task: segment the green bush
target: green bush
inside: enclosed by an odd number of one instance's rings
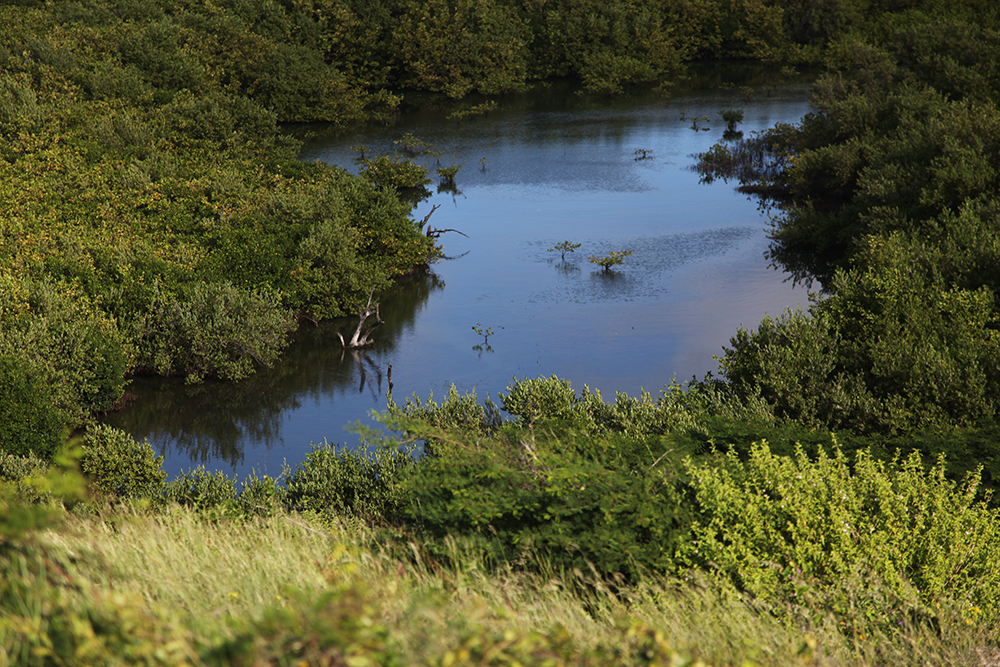
[[[399,64],[400,85],[443,93],[457,99],[473,91],[491,95],[523,89],[528,72],[527,42],[530,38],[525,24],[518,11],[499,2],[474,2],[467,0],[430,0],[426,2],[403,2],[404,13],[398,18],[397,34],[406,34],[408,39],[392,41],[392,55]]]
[[[995,332],[998,318],[994,291],[979,282],[990,279],[988,273],[961,279],[961,284],[948,284],[942,277],[953,260],[941,257],[941,247],[896,233],[866,239],[850,270],[837,272],[830,284],[832,295],[811,305],[808,317],[800,311],[762,321],[756,332],[738,331],[720,364],[723,372],[738,396],[762,398],[779,418],[828,429],[848,428],[856,432],[891,434],[929,428],[968,428],[988,424],[998,412],[1000,340]]]
[[[946,480],[943,459],[926,471],[917,452],[904,459],[881,463],[862,450],[851,463],[838,448],[811,461],[800,448],[793,457],[775,456],[764,442],[753,447],[745,463],[733,452],[717,460],[687,460],[684,465],[697,512],[689,537],[678,552],[678,563],[712,572],[762,600],[795,603],[800,595],[810,595],[809,602],[838,614],[859,615],[871,624],[888,626],[900,620],[896,615],[909,608],[931,615],[935,604],[947,599],[980,610],[982,623],[993,624],[1000,618],[1000,515],[978,499],[978,471],[961,484]],[[857,586],[862,577],[870,577],[873,591],[884,585],[890,598],[884,607],[875,598],[857,597]]]
[[[238,506],[244,517],[258,516],[263,517],[271,516],[284,505],[285,490],[279,483],[277,479],[268,476],[258,477],[255,471],[241,483],[238,499]]]
[[[139,70],[133,66],[123,67],[115,63],[107,62],[100,62],[90,71],[81,76],[83,90],[92,98],[96,100],[106,100],[117,99],[125,101],[132,105],[139,106],[151,102],[152,90],[143,83]]]
[[[53,525],[63,518],[66,509],[73,507],[86,496],[85,482],[77,467],[77,450],[62,450],[49,463],[33,457],[18,457],[0,452],[0,573],[0,608],[6,612],[0,615],[0,639],[2,639],[3,623],[13,601],[8,596],[9,590],[18,586],[5,587],[6,581],[11,575],[3,571],[6,565],[5,556],[12,551],[17,553],[18,549],[13,542],[22,538],[27,534]],[[0,659],[5,655],[1,651],[9,645],[0,640]]]
[[[202,465],[181,473],[165,485],[164,496],[167,500],[199,510],[231,511],[235,509],[238,495],[235,478],[231,478],[221,471],[209,472]]]
[[[619,392],[613,404],[605,404],[599,391],[591,391],[586,385],[578,397],[568,381],[554,377],[514,380],[500,396],[501,408],[515,418],[505,422],[501,416],[499,408],[490,398],[480,404],[474,391],[460,396],[453,386],[439,405],[431,396],[426,402],[417,397],[408,397],[401,407],[392,402],[382,421],[405,430],[407,420],[418,422],[423,429],[429,427],[445,431],[457,429],[470,436],[495,436],[505,424],[519,428],[532,428],[536,423],[548,425],[562,422],[572,430],[596,433],[618,433],[638,438],[697,428],[699,423],[716,412],[728,414],[736,409],[729,405],[732,401],[719,395],[711,383],[696,383],[686,389],[678,385],[670,385],[657,400],[645,391],[637,398]],[[758,416],[740,406],[739,417]]]
[[[33,480],[44,477],[50,467],[50,462],[39,458],[32,454],[21,456],[13,454],[0,450],[0,485],[6,485],[6,493],[14,498],[15,502],[34,503],[44,500],[44,495],[39,493]]]
[[[121,39],[118,48],[122,63],[127,66],[132,65],[142,72],[145,79],[156,91],[155,98],[161,102],[170,100],[174,93],[181,90],[198,91],[204,86],[207,78],[202,65],[189,49],[185,48],[185,42],[191,35],[177,24],[165,19],[155,22],[148,22],[126,32]]]
[[[284,500],[288,508],[295,511],[330,512],[379,520],[393,519],[397,514],[403,502],[400,486],[401,481],[414,464],[413,456],[399,448],[376,446],[375,451],[349,450],[325,442],[321,445],[315,445],[305,460],[294,471],[286,465],[282,474],[286,490]]]
[[[720,369],[736,393],[742,398],[763,400],[776,417],[795,421],[810,427],[822,426],[828,429],[865,427],[878,414],[878,403],[865,386],[862,378],[843,366],[840,354],[842,340],[823,312],[807,315],[800,310],[787,312],[777,319],[764,318],[754,333],[741,328],[731,340],[720,363]]]
[[[432,182],[428,175],[427,168],[417,164],[408,159],[397,159],[390,156],[378,156],[374,158],[362,158],[359,162],[360,166],[359,175],[381,189],[393,189],[399,192],[406,193],[417,192],[424,196],[428,193],[425,186]]]
[[[39,282],[30,286],[29,302],[33,317],[20,319],[0,329],[0,352],[15,355],[22,360],[27,374],[36,386],[44,382],[51,394],[51,401],[67,423],[76,423],[89,413],[110,408],[118,401],[124,392],[125,376],[131,365],[129,346],[114,320],[107,316],[76,288],[51,282]]]
[[[173,300],[161,291],[152,312],[141,326],[139,367],[165,375],[185,375],[188,382],[197,383],[208,377],[238,380],[251,374],[255,364],[268,365],[276,359],[287,343],[287,334],[296,327],[295,319],[283,308],[277,295],[267,290],[250,291],[238,288],[229,283],[197,284],[189,300]]]
[[[571,422],[537,422],[531,430],[508,426],[493,438],[473,438],[457,430],[445,431],[410,423],[409,430],[435,442],[432,454],[421,461],[402,483],[407,524],[419,527],[433,550],[444,540],[460,536],[478,542],[495,564],[547,563],[549,567],[570,569],[588,561],[603,578],[621,575],[634,580],[647,572],[669,570],[673,554],[686,532],[690,518],[679,489],[679,453],[672,443],[660,438],[639,439],[618,435],[593,435],[572,430]]]
[[[512,385],[507,386],[507,394],[499,393],[502,409],[514,416],[517,425],[529,427],[539,420],[574,420],[574,427],[583,429],[596,424],[592,413],[595,408],[603,412],[605,405],[598,394],[593,394],[586,388],[579,399],[569,382],[553,376],[548,378],[527,379],[519,380],[515,377]]]
[[[7,135],[16,135],[22,131],[30,133],[41,126],[43,119],[43,107],[38,104],[37,96],[30,84],[22,83],[11,78],[7,73],[0,80],[0,137]]]
[[[198,95],[188,92],[181,92],[168,104],[162,107],[161,118],[168,131],[192,141],[202,141],[225,147],[232,147],[241,143],[254,142],[268,143],[276,132],[276,115],[253,101],[241,96],[229,95],[216,90],[206,94]]]
[[[12,355],[0,355],[0,385],[3,389],[0,399],[0,454],[23,457],[33,455],[48,461],[58,448],[65,443],[68,432],[67,419],[53,405],[52,396],[45,386],[33,379],[28,364]]]
[[[469,435],[494,435],[502,424],[502,419],[495,403],[488,398],[484,403],[479,403],[475,391],[461,396],[453,385],[440,404],[434,401],[433,392],[426,401],[415,395],[407,398],[401,407],[391,401],[382,421],[390,424],[397,420],[401,422],[414,421],[442,430],[457,429]]]
[[[125,432],[102,423],[89,426],[84,437],[83,455],[81,459],[81,469],[88,477],[92,485],[103,494],[123,499],[158,499],[163,491],[166,474],[162,469],[163,456],[157,456],[148,442],[139,443]]]

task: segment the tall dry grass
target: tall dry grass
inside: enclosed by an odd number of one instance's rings
[[[58,530],[40,536],[45,549],[67,565],[78,605],[86,606],[97,596],[116,595],[152,618],[166,619],[193,632],[187,640],[200,654],[249,630],[272,610],[307,604],[325,594],[347,591],[363,597],[366,613],[387,629],[395,650],[411,664],[439,664],[472,635],[524,637],[534,634],[564,637],[582,652],[621,641],[624,626],[654,629],[682,659],[720,666],[771,665],[999,665],[1000,655],[973,626],[946,622],[948,637],[925,625],[902,628],[893,636],[853,637],[829,618],[811,616],[808,608],[768,608],[708,579],[684,582],[649,576],[642,585],[613,587],[588,570],[554,571],[543,563],[533,563],[533,575],[510,568],[492,572],[475,552],[452,540],[447,569],[428,558],[416,543],[389,544],[364,525],[286,515],[255,523],[207,521],[191,511],[175,508],[157,517],[129,511],[102,517],[73,517]]]

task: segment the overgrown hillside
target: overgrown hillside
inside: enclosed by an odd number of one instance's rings
[[[136,2],[25,2],[0,8],[0,584],[0,664],[79,665],[643,664],[986,665],[1000,661],[1000,518],[992,492],[1000,482],[996,417],[1000,406],[996,246],[1000,100],[998,9],[988,2],[572,2],[435,1]],[[438,252],[409,213],[426,175],[399,157],[368,157],[360,176],[300,161],[278,122],[388,122],[409,90],[491,97],[549,76],[573,76],[593,92],[662,84],[685,60],[718,56],[827,65],[804,121],[716,147],[701,158],[706,178],[733,177],[773,207],[773,260],[825,288],[810,309],[736,332],[716,377],[612,402],[555,378],[515,381],[495,405],[470,395],[392,403],[384,418],[390,434],[364,433],[369,457],[325,445],[280,476],[237,480],[199,468],[168,482],[151,446],[92,423],[82,437],[67,444],[67,429],[116,404],[131,373],[238,379],[277,359],[297,321],[345,314]]]

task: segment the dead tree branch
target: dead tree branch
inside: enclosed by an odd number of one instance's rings
[[[431,210],[425,217],[420,224],[419,229],[423,230],[423,228],[428,222],[431,216],[441,205],[433,205]],[[428,236],[430,235],[428,232]]]
[[[349,342],[345,342],[343,335],[339,332],[336,332],[344,348],[349,349],[354,349],[367,346],[373,343],[369,336],[377,326],[384,323],[379,314],[379,304],[376,303],[372,311],[372,301],[374,290],[374,284],[373,286],[366,305],[358,308],[358,313],[359,321],[355,331]],[[375,316],[375,322],[362,333],[366,320],[373,315]]]
[[[436,229],[429,226],[426,232],[426,236],[432,238],[438,238],[442,234],[446,232],[455,232],[460,234],[468,238],[468,235],[458,230],[452,229]]]

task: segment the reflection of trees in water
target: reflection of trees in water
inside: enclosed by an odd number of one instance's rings
[[[280,391],[281,378],[269,377],[270,383],[264,382],[263,374],[257,374],[239,383],[209,382],[197,385],[186,385],[179,379],[144,378],[131,388],[139,396],[134,406],[122,412],[108,417],[107,422],[153,442],[161,452],[182,454],[194,464],[205,463],[211,459],[220,458],[234,465],[243,462],[243,443],[250,441],[261,443],[270,448],[279,438],[282,411],[298,408],[301,403],[294,394]]]
[[[698,161],[691,168],[700,174],[700,183],[709,184],[718,179],[728,182],[732,180],[738,183],[737,190],[758,199],[758,208],[767,215],[771,221],[770,244],[766,254],[771,266],[789,274],[794,284],[802,283],[810,288],[815,280],[827,285],[838,265],[843,262],[844,256],[840,248],[828,253],[819,251],[811,230],[819,226],[814,224],[793,223],[797,218],[805,217],[806,223],[825,213],[808,208],[796,209],[791,207],[790,186],[787,173],[792,143],[790,136],[791,126],[779,126],[769,130],[727,143],[717,143],[706,152],[694,155]]]
[[[340,361],[340,366],[344,365],[346,359],[352,360],[360,378],[358,393],[364,393],[367,386],[376,402],[382,393],[382,387],[383,373],[381,367],[369,357],[366,350],[360,349],[342,350]],[[391,363],[387,367],[386,374],[391,373]]]
[[[137,378],[130,388],[137,396],[135,403],[123,411],[108,415],[105,421],[132,434],[139,439],[147,438],[162,452],[186,457],[195,465],[219,458],[235,466],[243,462],[245,444],[250,443],[270,449],[280,443],[284,412],[302,407],[304,399],[331,402],[336,395],[369,391],[376,402],[381,398],[385,370],[378,365],[375,358],[393,349],[400,334],[413,326],[416,315],[431,293],[445,285],[435,274],[427,272],[401,281],[398,289],[383,300],[382,315],[385,322],[375,333],[376,342],[371,351],[343,351],[334,331],[356,325],[356,319],[346,318],[300,329],[282,359],[269,368],[261,368],[252,376],[240,382],[208,382],[188,386],[179,378]]]

